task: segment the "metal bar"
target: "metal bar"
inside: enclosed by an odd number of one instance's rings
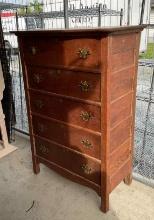
[[[100,7],[95,7],[91,8],[85,8],[70,10],[69,8],[68,13],[68,17],[75,17],[90,16],[92,15],[97,17],[99,13],[98,12],[98,8]],[[35,12],[30,14],[18,15],[18,17],[27,17],[48,18],[64,18],[64,11],[53,11],[51,12],[47,12],[35,13]],[[107,8],[102,8],[101,11],[101,15],[105,16],[120,16],[120,11],[112,10],[111,10]]]
[[[22,130],[18,129],[14,127],[13,128],[14,130],[18,132],[27,136],[29,136],[29,133],[26,132]]]
[[[16,13],[16,24],[17,30],[19,30],[19,26],[18,17],[18,13],[16,11],[15,15]]]
[[[139,133],[140,131],[140,133],[144,134],[144,130],[139,128],[135,128],[135,131]],[[154,133],[149,131],[147,131],[146,135],[149,136],[154,137]]]
[[[144,13],[145,9],[145,0],[143,0],[142,3],[141,11],[140,20],[140,25],[143,24]]]
[[[122,26],[123,20],[123,9],[121,9],[120,14],[120,26]]]
[[[20,4],[6,2],[2,2],[1,0],[0,5],[0,10],[8,10],[20,8],[26,7],[26,5],[22,4],[24,5]]]
[[[101,16],[102,4],[99,4],[98,11],[98,27],[101,27]]]
[[[131,4],[131,0],[128,0],[128,5],[127,18],[127,25],[130,25],[130,18]]]
[[[145,98],[140,96],[138,96],[135,98],[139,101],[148,102],[149,103],[149,98]],[[154,101],[152,100],[150,100],[151,103],[154,104]]]
[[[68,10],[68,0],[64,0],[64,18],[65,28],[68,29],[69,27],[69,23]]]
[[[26,28],[28,31],[28,25],[27,18],[25,18]],[[27,13],[28,11],[28,7],[26,5],[26,14],[29,14]]]

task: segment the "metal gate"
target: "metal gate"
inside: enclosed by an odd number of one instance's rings
[[[149,184],[154,186],[154,60],[140,60],[139,64],[138,79],[137,87],[136,106],[136,115],[135,138],[135,142],[134,163],[134,177],[138,178],[143,181]]]

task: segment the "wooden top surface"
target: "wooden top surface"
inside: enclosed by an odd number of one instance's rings
[[[94,28],[89,28],[71,29],[60,29],[42,30],[38,30],[20,31],[11,31],[11,33],[13,33],[17,35],[18,36],[38,35],[45,35],[60,36],[69,35],[71,36],[75,34],[76,35],[90,35],[106,34],[117,34],[123,32],[138,32],[143,30],[148,25],[139,25],[135,26],[122,26],[112,27]]]

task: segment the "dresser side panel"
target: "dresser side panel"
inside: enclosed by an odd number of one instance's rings
[[[111,136],[109,149],[110,147],[109,159],[110,163],[109,167],[110,177],[110,191],[124,179],[127,175],[131,175],[132,169],[132,159],[134,140],[134,127],[135,109],[136,91],[136,87],[137,69],[139,48],[140,38],[140,33],[133,33],[129,34],[125,34],[110,37],[111,61],[111,77],[110,110],[110,134]]]
[[[28,80],[27,67],[25,61],[25,56],[23,48],[23,41],[22,37],[18,37],[19,48],[20,50],[20,54],[22,66],[22,70],[23,74],[25,94],[26,101],[27,111],[29,126],[29,130],[31,146],[32,157],[33,165],[33,170],[35,174],[39,173],[40,171],[39,163],[39,159],[36,156],[36,152],[34,140],[33,134],[33,130],[32,117],[30,111],[30,97],[28,89],[29,85],[28,84]]]

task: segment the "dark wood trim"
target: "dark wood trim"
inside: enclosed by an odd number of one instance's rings
[[[83,177],[79,176],[79,175],[72,172],[54,163],[50,161],[48,161],[43,158],[39,157],[40,164],[41,163],[42,163],[46,165],[47,167],[51,168],[63,176],[66,177],[71,180],[75,182],[86,186],[91,188],[97,192],[99,196],[101,194],[100,191],[100,186],[91,181],[88,180]]]
[[[110,136],[109,130],[110,116],[109,107],[109,103],[110,75],[109,67],[110,63],[107,62],[110,62],[109,51],[108,47],[109,43],[109,37],[104,38],[106,39],[102,39],[101,46],[101,52],[102,52],[101,56],[104,57],[102,65],[102,72],[101,79],[102,88],[101,101],[102,105],[101,112],[102,117],[101,118],[101,124],[102,128],[101,129],[102,133],[101,140],[102,150],[101,161],[101,210],[106,213],[109,209],[109,176],[108,169],[109,169],[108,165],[109,145],[108,147],[109,141],[109,134]]]
[[[78,72],[86,73],[84,72],[96,74],[101,74],[101,70],[98,68],[92,68],[94,69],[90,68],[82,67],[70,66],[66,66],[56,65],[50,64],[50,66],[47,66],[45,67],[41,65],[37,64],[33,65],[29,65],[29,66],[34,67],[38,67],[42,68],[43,67],[45,69],[53,69],[64,70],[68,71],[67,70],[69,71]]]
[[[75,97],[68,96],[66,95],[58,94],[46,91],[35,89],[29,88],[28,87],[29,91],[34,91],[35,93],[35,91],[45,95],[53,96],[66,99],[73,100],[77,101],[78,102],[90,104],[96,106],[101,106],[101,102],[92,101],[90,100],[86,100]]]
[[[69,126],[79,129],[84,130],[92,134],[100,135],[101,137],[101,133],[93,130],[81,127],[80,126],[69,123],[64,122],[56,119],[52,118],[42,115],[41,115],[37,113],[31,112],[30,110],[31,115],[39,116],[40,117],[46,119],[50,121],[54,121],[59,123],[62,124],[63,124],[69,127]]]
[[[62,29],[42,30],[44,31],[40,30],[24,31],[11,31],[11,33],[13,33],[17,35],[18,36],[25,36],[31,34],[32,36],[37,35],[37,36],[46,35],[54,36],[63,37],[68,35],[70,37],[74,36],[75,37],[82,36],[87,37],[87,35],[95,36],[99,36],[100,38],[100,35],[105,33],[106,34],[116,33],[117,34],[124,33],[125,31],[134,32],[139,32],[145,28],[146,28],[147,25],[135,25],[133,26],[127,26],[109,27],[100,28],[74,29]]]

